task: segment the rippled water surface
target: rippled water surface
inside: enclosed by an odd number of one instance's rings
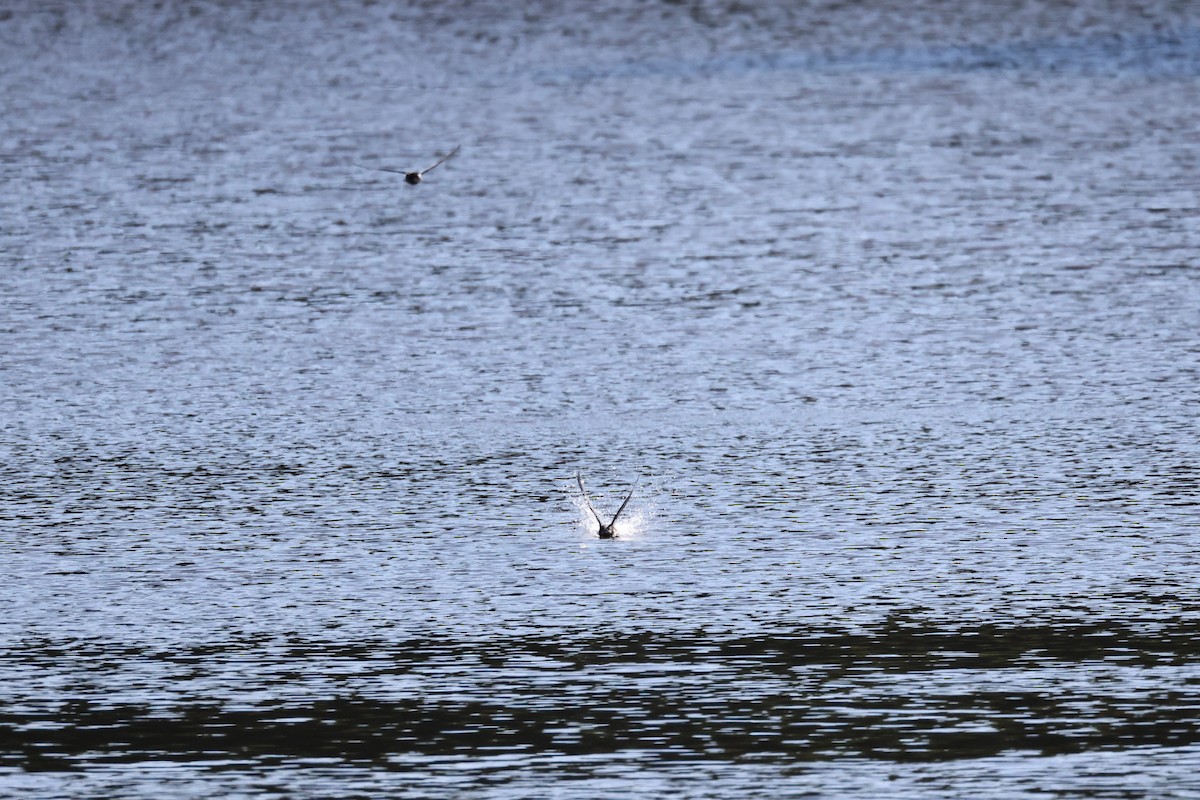
[[[505,6],[498,4],[13,4],[0,15],[0,581],[0,795],[26,797],[1198,797],[1200,768],[1200,334],[1200,21],[1190,4],[818,3],[630,2]],[[574,481],[580,471],[603,515],[640,479],[613,541],[600,540]],[[462,152],[415,187],[373,167],[420,169],[461,142]]]

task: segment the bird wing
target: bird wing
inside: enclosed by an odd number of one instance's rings
[[[631,498],[634,491],[640,478],[640,476],[631,487],[625,499],[617,511],[612,520],[610,527],[614,525]]]
[[[439,166],[454,156],[459,152],[461,145],[458,145],[449,153],[437,162],[419,173],[419,174],[423,175]]]
[[[597,522],[603,528],[603,522],[591,504],[583,484],[580,474],[577,472],[576,476],[583,500]]]
[[[372,167],[352,162],[356,166],[363,169],[368,169],[398,174],[407,175],[409,171],[380,167]]]

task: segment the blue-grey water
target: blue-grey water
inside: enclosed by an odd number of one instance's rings
[[[478,797],[1180,798],[1200,796],[1200,11],[1192,3],[840,2],[285,3],[17,3],[0,10],[0,789],[4,797]],[[603,514],[641,477],[614,541],[599,540],[574,482],[578,469]],[[422,169],[460,143],[462,152],[415,186],[376,168]]]

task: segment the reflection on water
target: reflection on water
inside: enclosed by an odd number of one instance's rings
[[[70,640],[24,642],[23,684],[72,664],[80,685],[70,697],[11,697],[1,723],[8,732],[5,761],[31,771],[76,769],[83,764],[176,763],[268,769],[288,763],[346,763],[403,771],[417,781],[465,768],[503,774],[527,766],[523,759],[484,763],[499,754],[534,754],[561,776],[589,776],[604,758],[651,758],[662,767],[716,761],[802,768],[805,763],[845,758],[914,762],[985,758],[1015,752],[1044,757],[1145,748],[1189,748],[1200,742],[1200,697],[1185,688],[1198,677],[1191,661],[1198,624],[1180,619],[1147,632],[1120,625],[933,627],[900,612],[867,631],[810,628],[745,637],[727,634],[556,630],[537,635],[354,642],[294,636],[167,652]],[[126,687],[138,702],[86,691],[85,685],[111,685],[121,672],[152,678],[145,686]]]
[[[30,8],[0,13],[0,172],[0,795],[44,797],[609,797],[1188,797],[1200,792],[1197,509],[1200,499],[1195,97],[1200,23],[1180,4],[1141,4],[1137,13],[1085,4],[612,3],[525,9],[379,4]],[[417,188],[352,165],[417,163],[458,140],[463,151]],[[601,541],[573,478],[581,469],[600,516],[615,514],[631,481],[641,479],[612,541]]]

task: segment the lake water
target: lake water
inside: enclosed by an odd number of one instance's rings
[[[1159,798],[1200,796],[1200,14],[1193,4],[913,3],[562,2],[513,8],[489,3],[8,4],[0,17],[0,582],[0,794],[7,797],[528,797]],[[605,515],[640,478],[615,540],[599,540],[574,482],[578,470]],[[415,186],[376,168],[422,169],[460,143],[462,152]]]

